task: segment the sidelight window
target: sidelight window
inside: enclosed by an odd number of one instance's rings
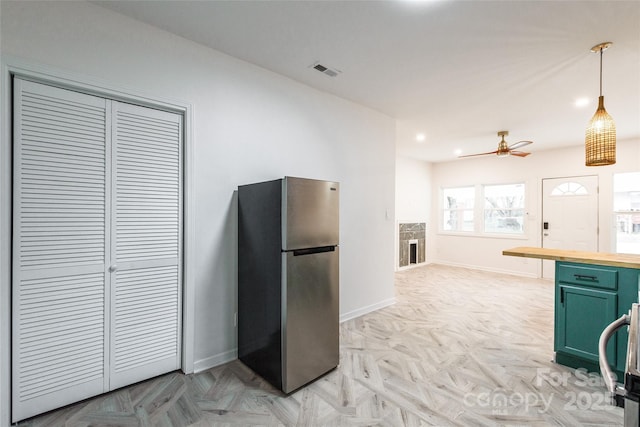
[[[620,173],[614,175],[614,215],[616,223],[616,252],[621,253],[636,254],[640,254],[640,172],[635,172],[631,173]]]

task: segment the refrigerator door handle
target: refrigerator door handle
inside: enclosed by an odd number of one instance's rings
[[[336,247],[334,246],[325,246],[323,247],[309,248],[293,250],[293,255],[296,256],[310,255],[313,254],[327,252],[331,252],[335,251]]]
[[[600,336],[598,345],[599,351],[599,364],[602,377],[609,392],[611,393],[612,397],[616,394],[624,394],[624,388],[616,384],[616,377],[608,362],[606,349],[609,339],[622,327],[630,324],[630,315],[624,314],[605,328]]]

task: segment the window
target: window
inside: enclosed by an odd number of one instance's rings
[[[622,173],[614,175],[614,215],[616,222],[616,252],[621,253],[636,254],[640,254],[640,172]]]
[[[474,231],[474,211],[475,189],[472,185],[471,187],[448,188],[443,189],[443,204],[442,223],[444,231],[459,231],[470,232]]]
[[[492,185],[484,185],[484,232],[489,233],[523,234],[524,230],[524,207],[525,195],[523,182],[516,184]]]
[[[460,232],[478,235],[493,235],[497,234],[515,236],[524,235],[525,201],[525,183],[512,183],[511,184],[479,185],[464,187],[442,188],[441,232]]]

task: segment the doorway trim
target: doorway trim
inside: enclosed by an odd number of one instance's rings
[[[7,55],[1,55],[0,60],[1,67],[0,86],[0,123],[2,131],[0,135],[0,237],[0,319],[0,425],[11,425],[11,311],[12,185],[12,80],[15,75],[34,81],[148,107],[182,114],[184,121],[183,136],[183,305],[181,363],[182,370],[186,373],[192,373],[194,369],[195,327],[195,256],[194,161],[195,157],[192,131],[193,127],[192,105],[187,102],[166,99],[155,95],[151,96],[107,82],[93,79]]]

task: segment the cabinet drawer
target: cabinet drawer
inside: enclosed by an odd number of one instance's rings
[[[594,267],[582,266],[559,264],[557,270],[557,279],[559,282],[575,284],[586,286],[613,290],[617,289],[617,270],[600,267]]]

